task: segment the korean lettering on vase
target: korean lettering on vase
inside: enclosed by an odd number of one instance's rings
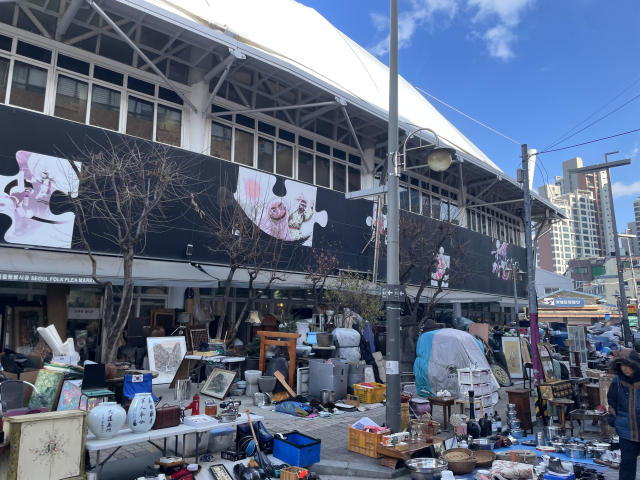
[[[113,409],[109,409],[107,417],[107,422],[106,433],[110,433],[112,431],[113,413]]]

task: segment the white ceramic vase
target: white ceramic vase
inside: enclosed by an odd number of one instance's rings
[[[130,405],[127,417],[127,422],[130,429],[135,433],[144,433],[151,429],[156,419],[156,409],[151,393],[136,393]]]
[[[97,438],[104,439],[113,437],[123,426],[127,418],[127,414],[123,408],[115,402],[105,402],[99,404],[90,411],[87,418],[88,424],[88,428]]]

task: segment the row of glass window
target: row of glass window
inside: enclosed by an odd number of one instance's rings
[[[356,191],[361,189],[360,157],[273,125],[236,113],[235,120],[231,115],[223,117],[229,122],[212,121],[210,155],[225,160],[296,179],[300,181],[332,189],[343,193]],[[217,111],[221,107],[214,107]]]
[[[168,102],[183,104],[175,92],[133,77],[126,78],[126,88],[124,92],[106,86],[124,87],[126,75],[58,53],[56,58],[57,70],[25,61],[21,57],[51,65],[53,57],[50,50],[18,40],[14,57],[0,57],[0,102],[48,114],[47,93],[50,75],[55,75],[53,116],[124,133],[145,139],[180,146],[182,139],[182,110],[158,102],[154,97],[162,98]],[[11,51],[11,44],[4,41],[0,37],[0,50]],[[129,94],[129,90],[144,94],[142,96]],[[86,80],[79,79],[75,75],[82,75]],[[62,70],[68,70],[70,74],[65,74]],[[88,75],[92,70],[93,78]]]
[[[522,246],[522,241],[519,227],[510,223],[511,219],[508,219],[508,221],[500,220],[485,212],[476,210],[476,208],[469,208],[467,211],[467,228],[472,230],[498,239],[498,240]]]

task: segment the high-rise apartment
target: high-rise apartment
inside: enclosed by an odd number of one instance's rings
[[[562,194],[572,193],[579,189],[591,192],[593,196],[595,217],[598,233],[598,245],[601,255],[613,254],[615,250],[611,211],[612,213],[611,204],[612,205],[606,173],[604,171],[586,174],[578,173],[569,173],[568,170],[582,167],[583,163],[581,157],[576,157],[562,163],[563,172],[563,176],[556,176],[554,179],[555,186],[559,187]]]
[[[599,234],[593,191],[577,189],[572,192],[558,195],[562,187],[555,185],[544,185],[539,188],[539,194],[564,211],[569,219],[554,223],[551,227],[545,227],[537,243],[537,266],[542,269],[562,275],[567,271],[571,259],[587,257],[595,257],[600,255]]]
[[[632,255],[640,255],[640,197],[633,202],[634,208],[635,222],[628,222],[628,228],[631,234],[635,235],[636,239],[630,239],[630,249]]]

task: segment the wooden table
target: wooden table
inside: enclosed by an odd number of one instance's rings
[[[458,415],[458,405],[462,405],[461,414],[466,416],[465,409],[468,404],[470,410],[470,401],[461,400],[455,399],[454,402],[454,413]],[[478,399],[479,400],[474,400],[474,412],[476,404],[480,405],[479,406],[479,416],[478,420],[483,417],[483,410],[482,401]]]
[[[556,399],[548,400],[549,405],[552,407],[557,407],[560,426],[564,436],[566,431],[565,407],[573,407],[576,403],[572,400],[564,398],[558,398]],[[571,431],[571,436],[573,436],[573,422],[570,427]],[[553,417],[553,410],[551,414]]]
[[[266,353],[268,346],[274,345],[287,347],[289,355],[289,370],[288,383],[293,390],[296,376],[296,339],[302,336],[301,334],[276,332],[258,331],[257,334],[261,337],[259,363],[259,370],[265,374]]]
[[[458,398],[457,396],[441,397],[434,396],[428,398],[429,402],[433,405],[438,406],[442,406],[444,419],[443,425],[443,429],[447,431],[447,421],[451,414],[451,408],[454,404],[454,403]]]
[[[378,445],[376,451],[384,457],[381,460],[381,465],[386,466],[390,468],[395,469],[398,461],[401,460],[406,461],[412,458],[412,456],[427,449],[433,445],[443,442],[445,438],[439,437],[433,437],[433,442],[428,443],[423,440],[412,442],[411,438],[408,442],[408,446],[407,450],[401,451],[397,450],[393,447],[390,447]]]

